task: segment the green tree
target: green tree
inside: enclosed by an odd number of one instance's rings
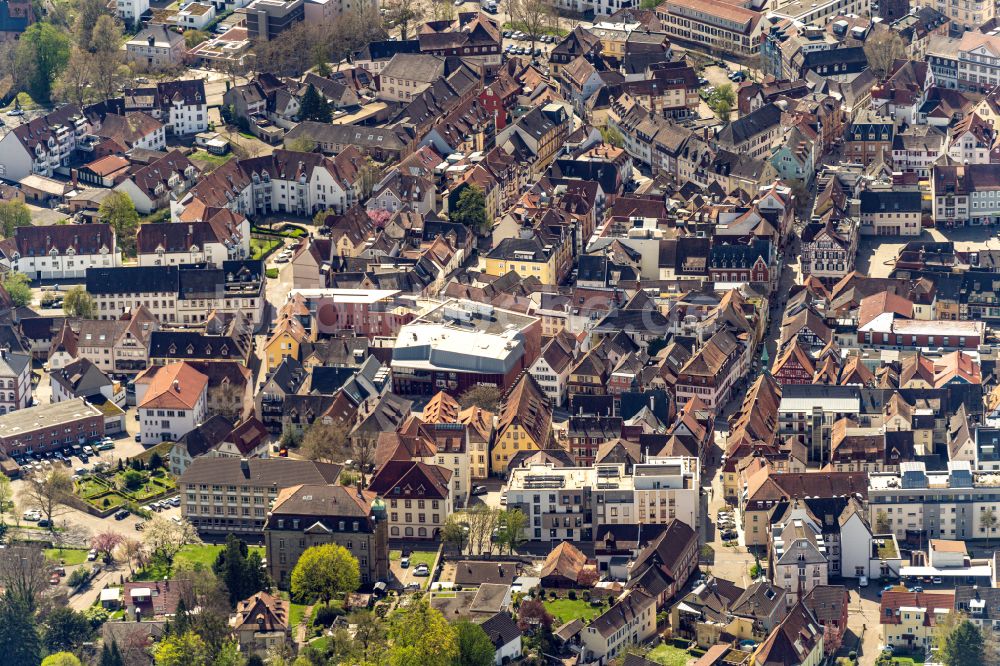
[[[493,666],[495,658],[495,649],[489,637],[480,625],[467,621],[462,621],[454,624],[458,648],[458,655],[452,662],[452,666]]]
[[[126,193],[114,190],[101,204],[98,211],[98,216],[101,221],[110,224],[116,233],[119,247],[128,254],[134,254],[136,245],[136,236],[140,221],[138,213],[133,202]]]
[[[122,24],[114,17],[106,13],[99,17],[94,25],[90,42],[91,62],[91,68],[94,80],[93,85],[98,95],[102,99],[113,96],[121,82],[129,78],[128,68],[124,63],[122,47]]]
[[[72,652],[59,652],[48,655],[41,663],[41,666],[81,666],[80,660]]]
[[[15,306],[26,306],[30,304],[32,299],[32,294],[30,286],[30,280],[25,274],[16,272],[9,272],[3,280],[3,286],[11,298]]]
[[[300,118],[303,120],[311,120],[319,122],[330,122],[332,114],[329,104],[326,100],[317,90],[314,85],[310,83],[307,87],[300,103]]]
[[[64,296],[63,305],[64,312],[69,316],[90,319],[95,317],[96,313],[96,300],[87,292],[85,287],[80,284],[69,289]]]
[[[946,666],[984,666],[987,662],[985,655],[985,642],[981,630],[966,618],[961,618],[944,639],[939,655],[942,662]]]
[[[16,227],[32,225],[30,211],[26,205],[19,201],[5,201],[0,203],[0,223],[4,237],[12,237],[15,233]]]
[[[731,112],[736,103],[735,94],[732,85],[725,84],[720,86],[709,95],[706,101],[708,105],[719,118],[724,121],[729,121]]]
[[[303,602],[313,602],[318,599],[328,604],[330,600],[339,595],[355,591],[360,586],[360,568],[357,560],[348,550],[336,544],[324,544],[306,549],[300,557],[291,575],[291,589],[293,597]]]
[[[523,531],[528,525],[528,518],[521,510],[516,508],[507,511],[502,514],[500,521],[502,526],[499,535],[501,546],[506,548],[511,555],[524,541]]]
[[[876,514],[875,527],[878,534],[885,534],[891,531],[891,524],[885,510],[878,510]]]
[[[6,475],[0,474],[0,525],[6,525],[5,515],[8,508],[12,508],[13,489],[10,479]]]
[[[459,655],[458,642],[455,628],[451,626],[440,612],[430,607],[426,599],[420,598],[405,607],[398,609],[390,618],[388,633],[390,646],[387,655],[388,666],[450,666]]]
[[[449,219],[453,222],[460,223],[472,229],[476,232],[482,234],[487,232],[489,222],[487,218],[485,196],[482,189],[473,185],[467,185],[459,195],[454,209],[449,212]]]
[[[250,553],[245,542],[230,534],[227,538],[225,548],[221,550],[212,566],[213,570],[228,590],[230,606],[234,607],[238,601],[248,598],[254,594],[268,587],[267,577],[262,565],[262,561],[258,552]]]
[[[314,152],[317,146],[316,142],[306,137],[297,137],[284,142],[284,146],[286,150],[298,152]]]
[[[148,469],[153,470],[158,469],[163,466],[163,462],[162,458],[159,453],[155,452],[150,456],[148,463]]]
[[[980,513],[980,521],[981,527],[986,531],[986,546],[989,550],[989,544],[992,534],[1000,523],[995,511],[992,507]]]
[[[0,601],[0,652],[3,656],[2,660],[5,666],[37,666],[40,661],[41,649],[33,611],[25,602],[7,592]]]
[[[133,491],[143,486],[146,477],[143,473],[135,470],[128,470],[121,475],[121,484],[126,490]]]
[[[16,57],[17,69],[23,80],[19,81],[36,101],[49,102],[51,95],[52,85],[68,62],[70,55],[70,42],[68,36],[49,22],[35,22],[23,33],[18,41]]]
[[[90,639],[93,632],[90,621],[81,613],[63,605],[53,610],[46,618],[43,631],[43,644],[50,652],[71,651],[80,647],[82,643]]]
[[[609,126],[604,126],[599,129],[604,142],[619,148],[624,145],[624,139],[620,131],[613,127]]]
[[[116,641],[112,640],[111,644],[105,643],[103,645],[99,666],[124,666],[124,660]]]
[[[464,551],[468,537],[467,528],[454,513],[448,516],[446,522],[441,531],[441,538],[443,542],[450,545],[460,552]]]
[[[191,666],[195,664],[204,664],[209,663],[208,648],[204,640],[197,634],[192,631],[186,631],[182,633],[177,633],[164,637],[155,649],[155,666]]]
[[[109,16],[106,3],[101,0],[79,0],[76,4],[76,19],[72,33],[78,47],[83,50],[89,52],[91,48],[93,32],[99,19],[103,16]]]

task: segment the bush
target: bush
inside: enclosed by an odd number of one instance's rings
[[[98,605],[97,605],[86,608],[83,612],[84,615],[95,629],[108,620],[110,616],[109,612],[104,608]]]
[[[313,625],[319,627],[330,627],[340,613],[336,608],[330,605],[318,605],[314,612],[313,621]]]
[[[89,581],[89,572],[82,567],[80,567],[73,571],[69,576],[67,582],[71,588],[78,588],[80,587]]]
[[[269,279],[277,279],[279,275],[279,272],[277,268],[269,268],[265,270],[265,276]]]
[[[575,590],[570,590],[568,594],[568,598],[572,601],[576,601],[577,599],[577,595]]]
[[[589,591],[584,591],[582,595],[583,600],[589,602],[591,599],[591,595]]]

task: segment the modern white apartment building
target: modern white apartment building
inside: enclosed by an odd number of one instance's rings
[[[990,511],[1000,514],[1000,474],[993,472],[974,472],[969,461],[951,461],[946,472],[927,471],[924,462],[902,462],[900,474],[875,473],[869,476],[869,520],[874,525],[880,521],[899,539],[908,535],[919,536],[924,539],[951,539],[955,540],[984,539],[994,534],[988,533],[983,521],[984,512]]]
[[[512,470],[507,488],[507,508],[520,508],[528,517],[525,538],[532,541],[591,541],[595,525],[634,524],[667,524],[676,519],[696,528],[699,522],[700,466],[698,458],[686,457],[663,457],[633,466],[632,473],[626,473],[625,464],[600,464],[588,467],[556,467],[549,463],[536,463]]]

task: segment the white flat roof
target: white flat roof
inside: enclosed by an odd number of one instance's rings
[[[308,300],[315,299],[329,299],[341,303],[374,303],[400,293],[400,290],[390,290],[386,289],[376,290],[336,288],[319,288],[315,289],[292,289],[289,296],[297,294]]]
[[[101,590],[100,595],[100,601],[116,601],[119,597],[121,592],[121,588],[114,587]]]
[[[992,577],[992,571],[990,565],[975,565],[975,566],[956,568],[940,568],[928,566],[904,566],[900,568],[899,576],[938,576],[943,578],[948,577],[965,577],[969,576],[978,577]]]

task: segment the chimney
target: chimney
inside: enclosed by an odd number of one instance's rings
[[[71,179],[72,189],[76,189],[78,185],[78,169],[74,168],[71,171]]]
[[[178,393],[180,392],[180,385],[179,380],[175,379],[173,383],[173,390]]]
[[[168,576],[164,576],[163,583],[164,589],[165,591],[169,591],[169,587],[170,583]]]

